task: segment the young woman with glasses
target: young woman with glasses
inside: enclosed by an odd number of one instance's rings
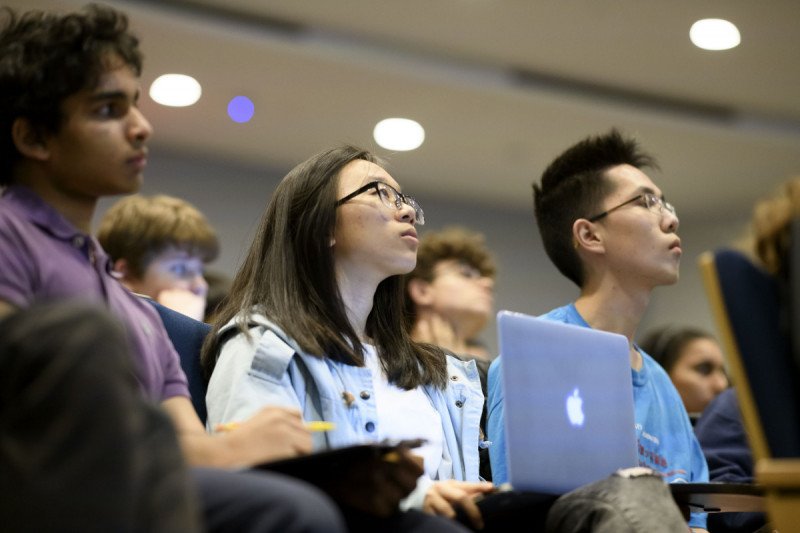
[[[210,377],[208,393],[209,428],[244,419],[268,404],[298,408],[306,421],[323,420],[335,424],[331,431],[313,433],[315,450],[393,439],[425,439],[425,444],[412,452],[421,458],[424,472],[416,481],[416,487],[399,506],[416,510],[399,514],[404,532],[419,527],[414,521],[425,516],[417,510],[452,517],[460,505],[476,527],[483,523],[473,497],[492,490],[492,484],[478,481],[478,426],[483,400],[474,362],[463,362],[447,356],[436,346],[413,343],[403,326],[403,275],[415,267],[418,242],[415,226],[424,223],[423,211],[414,199],[400,192],[400,187],[371,153],[347,146],[322,152],[295,167],[279,184],[264,214],[252,244],[204,348],[203,364]],[[379,527],[347,514],[347,506],[358,506],[355,496],[346,502],[346,514],[353,529]],[[436,518],[429,530],[459,528],[457,522]],[[398,473],[390,472],[385,483],[397,483],[397,495],[409,494],[391,476]]]

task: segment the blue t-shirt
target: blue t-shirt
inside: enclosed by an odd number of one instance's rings
[[[638,371],[631,369],[635,410],[635,423],[639,454],[639,464],[653,469],[661,474],[667,482],[707,482],[709,478],[707,465],[680,397],[666,372],[648,355],[640,349],[644,366]],[[487,421],[488,438],[491,442],[490,455],[493,483],[500,484],[508,481],[502,382],[502,353],[490,366],[488,378]],[[590,327],[580,315],[573,303],[548,312],[543,318],[584,327]],[[691,527],[706,528],[706,515],[693,513],[690,522]]]

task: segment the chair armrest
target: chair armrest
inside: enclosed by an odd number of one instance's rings
[[[779,531],[797,531],[797,526],[800,522],[800,459],[792,458],[766,458],[758,461],[755,468],[756,480],[763,486],[766,493],[767,513],[771,524]]]

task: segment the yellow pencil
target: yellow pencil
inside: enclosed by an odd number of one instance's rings
[[[239,427],[239,423],[237,422],[230,422],[228,423],[218,424],[215,428],[216,433],[217,432],[226,432],[231,431]]]
[[[335,423],[327,421],[310,421],[305,423],[305,427],[310,431],[314,432],[321,431],[329,431],[335,429]]]
[[[327,421],[310,421],[305,423],[305,426],[308,430],[314,432],[335,430],[335,423]],[[231,431],[239,427],[239,422],[230,422],[228,423],[218,424],[215,429],[218,432],[226,432]]]

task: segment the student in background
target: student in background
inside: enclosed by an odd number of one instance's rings
[[[781,286],[781,326],[791,344],[797,371],[800,372],[800,302],[791,300],[798,289],[790,284],[799,282],[797,273],[800,269],[796,265],[792,266],[792,239],[799,237],[793,234],[800,226],[796,223],[800,215],[800,176],[785,181],[770,195],[762,199],[755,204],[747,234],[742,240],[745,250],[760,265],[776,279]]]
[[[405,277],[406,295],[406,313],[412,340],[434,344],[457,355],[489,361],[492,357],[478,337],[492,315],[494,299],[493,289],[496,269],[494,260],[486,246],[482,235],[464,228],[452,227],[436,232],[428,232],[421,236],[416,268]]]
[[[284,406],[299,410],[306,421],[321,420],[335,423],[333,431],[315,434],[314,449],[334,448],[387,439],[426,439],[426,443],[415,450],[425,467],[414,491],[405,499],[395,519],[399,525],[448,530],[459,527],[455,522],[424,514],[453,517],[461,506],[477,528],[483,521],[472,497],[493,490],[491,483],[478,481],[479,419],[483,402],[475,364],[448,357],[435,345],[414,343],[402,326],[403,306],[402,275],[415,268],[418,244],[416,225],[424,223],[423,211],[414,199],[400,192],[400,186],[371,153],[348,145],[319,153],[292,169],[274,191],[229,296],[204,347],[203,362],[210,376],[207,398],[210,427],[243,419],[266,406]],[[360,529],[380,531],[381,525],[368,518],[345,512],[345,516]]]
[[[739,243],[739,247],[755,262],[776,278],[782,289],[779,294],[784,298],[790,294],[790,254],[793,222],[800,214],[800,177],[795,177],[784,182],[769,195],[756,202],[745,234]],[[695,430],[708,462],[711,481],[739,483],[750,483],[754,482],[753,458],[741,417],[735,387],[731,387],[710,403],[698,421]],[[765,524],[766,518],[763,513],[715,513],[709,517],[709,526],[714,533],[744,533],[754,531]],[[783,300],[781,312],[781,327],[790,342],[797,335],[796,312],[788,300]]]
[[[564,152],[547,167],[539,184],[534,184],[534,207],[536,220],[547,254],[561,272],[578,286],[580,292],[575,302],[548,312],[543,318],[621,334],[629,338],[631,370],[634,392],[636,432],[639,444],[640,464],[656,471],[668,482],[708,482],[707,465],[679,396],[666,373],[656,362],[633,342],[637,328],[647,308],[652,290],[657,286],[674,284],[678,279],[681,250],[677,231],[679,222],[673,206],[666,201],[661,190],[642,169],[656,165],[654,159],[642,151],[634,140],[624,138],[617,130],[586,138]],[[491,365],[489,375],[488,422],[493,479],[497,484],[506,481],[508,476],[505,449],[504,415],[501,354]],[[688,524],[695,531],[705,531],[706,518],[704,514],[693,513]],[[642,514],[647,509],[633,509]]]
[[[666,370],[677,390],[692,421],[696,420],[711,401],[729,386],[722,349],[716,339],[709,333],[696,328],[667,326],[648,332],[639,344],[640,348],[647,353]]]
[[[415,270],[405,276],[405,319],[412,340],[437,345],[463,360],[475,359],[478,369],[484,398],[487,393],[488,368],[492,357],[486,348],[478,339],[480,333],[492,316],[494,297],[495,261],[485,244],[483,235],[460,227],[450,227],[439,231],[427,232],[421,237]],[[481,477],[492,480],[488,449],[480,448]],[[481,431],[485,434],[486,411],[484,407],[481,417]]]
[[[735,387],[730,387],[717,396],[705,409],[695,425],[695,433],[702,448],[708,464],[710,481],[724,483],[754,483],[753,460],[740,412]],[[752,533],[764,525],[767,517],[762,513],[711,513],[708,518],[709,530],[714,533]]]
[[[747,232],[742,241],[742,245],[747,253],[752,257],[769,273],[784,282],[788,282],[790,275],[791,226],[793,221],[800,216],[800,176],[786,180],[781,184],[770,194],[755,203]]]
[[[208,285],[204,275],[204,266],[218,256],[219,243],[215,232],[203,214],[187,201],[167,195],[131,195],[118,201],[109,208],[101,219],[97,234],[98,241],[111,258],[115,274],[125,286],[134,292],[151,298],[165,306],[199,320],[204,320]]]

